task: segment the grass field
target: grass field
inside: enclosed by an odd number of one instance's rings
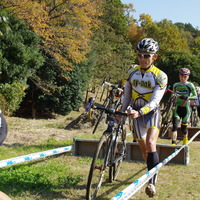
[[[9,167],[1,168],[0,173],[0,190],[4,192],[14,200],[62,200],[66,199],[73,200],[80,200],[85,199],[87,177],[90,165],[92,159],[87,157],[75,157],[70,153],[62,154],[15,165]],[[32,119],[14,118],[6,117],[9,129],[9,134],[6,140],[0,149],[1,160],[8,159],[14,157],[70,145],[73,143],[73,137],[90,138],[98,138],[99,134],[92,135],[90,126],[79,129],[74,129],[66,130],[66,126],[81,113],[79,112],[72,112],[68,117],[58,116],[54,119],[41,120]],[[172,164],[164,166],[160,169],[157,184],[157,194],[153,199],[162,200],[178,200],[183,199],[187,200],[194,199],[200,199],[200,194],[199,190],[200,186],[199,178],[200,174],[200,157],[199,150],[200,142],[194,141],[189,145],[190,149],[190,161],[189,165],[178,165]],[[112,183],[105,182],[100,191],[98,199],[105,200],[110,199],[140,177],[147,172],[145,163],[123,162],[121,170],[117,180]],[[130,199],[140,200],[144,200],[148,199],[144,191],[145,186]],[[166,143],[170,141],[158,141]],[[99,130],[103,130],[102,126]]]

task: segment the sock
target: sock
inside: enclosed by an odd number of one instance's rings
[[[149,154],[148,152],[147,161],[147,165],[148,171],[150,170],[154,167],[159,163],[159,159],[158,154],[157,152],[150,152]],[[149,183],[151,183],[155,185],[157,178],[157,172],[149,181]]]
[[[172,144],[176,144],[176,141],[174,140],[172,140]]]

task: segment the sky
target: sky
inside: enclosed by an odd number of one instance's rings
[[[136,12],[133,13],[134,18],[138,20],[139,19],[139,15],[144,13],[148,14],[152,17],[153,21],[157,21],[158,22],[164,19],[167,19],[172,21],[172,23],[180,22],[185,23],[189,23],[195,28],[196,28],[200,29],[200,0],[121,0],[122,4],[127,4],[132,3]]]

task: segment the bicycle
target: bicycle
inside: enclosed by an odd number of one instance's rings
[[[123,89],[120,88],[115,85],[108,82],[104,80],[102,84],[102,88],[103,87],[106,85],[107,85],[112,88],[109,92],[107,96],[102,105],[103,107],[117,109],[119,108],[121,104],[121,100],[123,92]],[[93,129],[92,134],[94,134],[95,133],[98,126],[101,121],[103,120],[105,112],[103,111],[105,110],[99,110],[101,111],[96,113],[97,117],[97,119]],[[91,118],[93,110],[88,111],[89,119]],[[115,100],[116,95],[117,91],[119,93],[117,97],[117,100]],[[102,95],[101,98],[99,99],[102,99]]]
[[[177,96],[175,94],[173,97],[169,99],[161,114],[162,118],[161,122],[160,135],[161,138],[164,137],[168,130],[171,124],[172,124],[172,120],[173,112],[175,108],[175,104]],[[166,92],[174,92],[169,89],[167,89]]]
[[[175,111],[176,103],[175,105],[176,101],[176,98],[181,96],[179,95],[173,91],[169,89],[167,89],[166,92],[169,92],[175,94],[168,100],[167,104],[162,112],[162,116],[160,132],[160,137],[163,138],[167,132],[169,128],[172,124],[172,120],[174,109]],[[187,100],[191,99],[195,99],[193,98],[189,98],[183,102],[181,106],[184,106]]]
[[[192,127],[197,127],[198,125],[198,120],[199,122],[197,111],[197,106],[195,105],[191,105],[191,109],[190,122]]]
[[[116,122],[115,115],[118,114],[125,116],[127,116],[127,114],[120,111],[115,110],[115,109],[98,106],[91,105],[92,108],[102,110],[108,115],[108,119],[109,119],[107,128],[103,133],[99,141],[95,152],[93,158],[90,168],[89,174],[88,177],[86,193],[86,199],[88,200],[92,200],[96,199],[97,194],[102,184],[105,172],[109,167],[109,182],[116,180],[116,178],[119,172],[122,161],[125,159],[126,155],[126,132],[123,126],[125,122],[125,120],[124,120],[116,126]],[[121,138],[121,143],[119,143],[119,138]]]
[[[180,95],[179,95],[173,91],[168,88],[166,91],[167,92],[173,93],[174,94],[172,98],[170,98],[162,113],[162,118],[160,132],[160,136],[161,138],[164,137],[172,123],[172,118],[174,110],[176,106],[175,104],[177,96],[178,97],[180,97]],[[184,106],[188,99],[189,100],[196,100],[196,97],[194,98],[195,97],[191,98],[193,97],[189,98],[185,99],[185,100],[182,104],[181,106]]]

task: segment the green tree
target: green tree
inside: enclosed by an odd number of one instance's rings
[[[171,86],[176,82],[180,81],[179,80],[179,69],[183,67],[189,68],[191,70],[190,81],[196,84],[196,85],[200,85],[200,78],[199,80],[200,74],[200,58],[186,51],[177,51],[173,50],[175,51],[169,51],[165,53],[165,56],[159,58],[157,64],[161,70],[162,69],[168,75],[169,79],[169,80],[168,84]]]
[[[200,31],[198,27],[196,28],[193,27],[192,24],[188,23],[181,23],[179,22],[174,24],[180,29],[186,32],[190,32],[192,34],[193,38],[199,37],[200,35]]]
[[[158,41],[160,46],[160,49],[159,54],[164,54],[165,51],[174,50],[186,50],[190,51],[190,49],[186,38],[178,28],[170,21],[166,19],[161,20],[163,21],[157,22],[153,22],[150,16],[148,15],[141,15],[140,19],[141,25],[145,34],[146,34],[146,37],[151,37]]]
[[[83,94],[87,87],[88,81],[91,76],[91,72],[92,72],[88,66],[92,66],[91,62],[94,62],[91,60],[92,56],[91,55],[89,59],[83,63],[74,65],[74,70],[68,71],[61,71],[56,65],[55,59],[47,58],[45,64],[37,71],[36,76],[32,81],[30,78],[28,82],[29,86],[26,95],[21,105],[21,109],[18,110],[17,114],[24,117],[30,116],[34,118],[39,116],[48,117],[53,113],[64,115],[68,114],[71,111],[77,109],[82,105],[83,99]]]
[[[35,70],[39,68],[43,63],[44,60],[37,46],[38,44],[38,39],[36,35],[32,31],[28,30],[25,24],[15,16],[4,11],[5,16],[8,20],[9,26],[11,30],[9,32],[5,32],[3,36],[0,39],[1,46],[0,47],[0,70],[1,74],[0,78],[1,86],[1,93],[4,97],[7,102],[5,103],[7,108],[6,113],[11,114],[18,108],[21,101],[25,94],[26,84],[27,80],[30,76],[34,74]],[[8,90],[8,92],[5,91]]]
[[[128,31],[128,22],[127,18],[124,14],[123,5],[119,0],[106,0],[103,6],[103,14],[100,19],[101,19],[102,24],[99,30],[95,32],[92,43],[92,48],[95,52],[96,56],[96,64],[93,82],[95,84],[100,85],[100,82],[105,78],[111,82],[116,82],[122,79],[126,78],[126,74],[129,66],[133,63],[134,57],[132,51],[132,47],[127,37]]]
[[[33,0],[25,0],[21,1],[17,0],[1,0],[0,5],[5,9],[7,9],[16,14],[20,19],[24,20],[31,29],[39,36],[41,40],[41,44],[45,52],[50,55],[61,64],[56,67],[59,67],[66,68],[66,70],[69,70],[69,65],[75,62],[78,63],[82,62],[87,58],[85,57],[90,50],[89,42],[91,37],[93,33],[93,29],[98,28],[99,23],[98,18],[101,14],[101,0],[97,0],[93,1],[89,0]]]
[[[194,54],[198,56],[199,58],[200,56],[200,37],[197,37],[197,39],[196,37],[191,45],[191,50],[193,53]]]
[[[10,31],[11,31],[11,29],[8,23],[8,20],[6,16],[5,18],[5,14],[1,9],[0,14],[0,37],[2,37],[2,36]]]

